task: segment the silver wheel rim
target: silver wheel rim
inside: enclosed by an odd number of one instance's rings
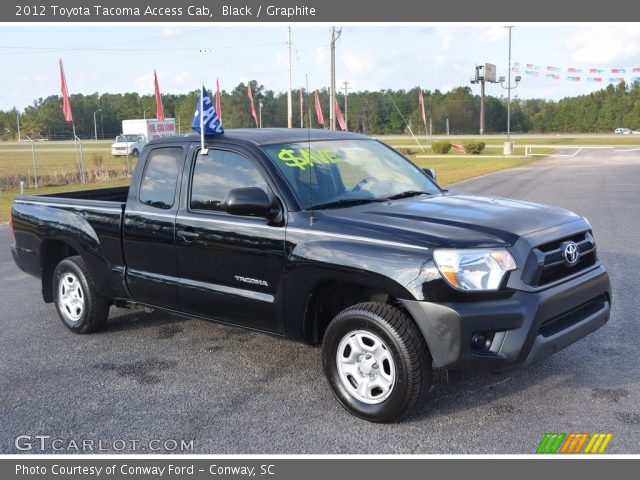
[[[378,404],[387,399],[394,389],[396,373],[395,365],[390,351],[384,342],[376,334],[363,330],[351,331],[343,337],[338,347],[336,358],[337,367],[340,379],[343,385],[351,395],[361,402],[369,404]]]
[[[85,308],[85,299],[81,284],[76,275],[67,271],[60,278],[58,289],[58,298],[61,311],[67,320],[73,323],[78,322],[82,316]]]

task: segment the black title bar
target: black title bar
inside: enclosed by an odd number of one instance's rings
[[[579,3],[568,0],[540,0],[532,1],[510,0],[493,0],[446,2],[406,0],[243,0],[190,1],[172,0],[102,0],[30,0],[19,0],[0,4],[0,22],[20,23],[135,22],[191,22],[198,23],[279,22],[283,23],[316,22],[344,23],[359,22],[399,23],[404,22],[603,22],[627,21],[639,18],[640,3],[627,2],[618,9],[606,2],[591,0],[583,0]]]

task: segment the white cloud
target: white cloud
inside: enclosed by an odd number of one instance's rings
[[[340,56],[346,72],[346,76],[356,78],[369,75],[375,72],[377,68],[377,59],[370,51],[362,50],[351,50],[343,52]]]
[[[441,27],[437,29],[440,40],[442,51],[446,52],[450,48],[453,37],[453,32],[452,28],[448,27]]]
[[[172,27],[165,27],[160,31],[160,35],[163,37],[173,37],[181,34],[183,30],[183,29]]]
[[[581,29],[567,38],[565,45],[571,52],[572,59],[577,63],[585,65],[604,65],[631,60],[638,61],[632,57],[640,55],[640,25],[597,25]]]
[[[275,57],[276,61],[276,64],[280,66],[287,67],[288,69],[289,62],[289,58],[287,53],[281,52],[277,52]]]
[[[189,84],[189,85],[193,83],[192,79],[193,75],[190,71],[183,71],[177,75],[172,78],[173,82],[172,82],[174,86],[183,86]]]
[[[484,43],[496,43],[501,41],[505,38],[506,34],[506,29],[500,25],[496,25],[482,30],[479,37],[480,41]]]
[[[313,61],[314,65],[318,68],[323,69],[328,69],[330,66],[330,51],[328,47],[320,47],[313,50],[313,55],[312,53]]]
[[[153,76],[153,72],[149,72],[138,76],[134,81],[137,91],[142,93],[146,92],[153,91],[153,83],[154,81]]]

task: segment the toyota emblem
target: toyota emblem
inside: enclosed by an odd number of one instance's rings
[[[578,262],[579,256],[578,246],[573,242],[568,242],[564,247],[563,255],[566,262],[568,266],[574,266]]]

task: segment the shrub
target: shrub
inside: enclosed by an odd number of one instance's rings
[[[91,160],[97,170],[104,170],[105,168],[105,161],[104,156],[100,153],[92,153],[91,156]]]
[[[452,146],[453,145],[449,142],[445,141],[437,141],[432,143],[431,148],[432,153],[441,154],[447,154],[450,150]]]
[[[465,144],[464,147],[467,153],[474,154],[480,154],[484,149],[486,145],[484,142],[477,142],[473,143]]]
[[[395,149],[400,153],[406,156],[410,156],[415,154],[418,153],[416,150],[409,148],[403,147],[399,147]]]

